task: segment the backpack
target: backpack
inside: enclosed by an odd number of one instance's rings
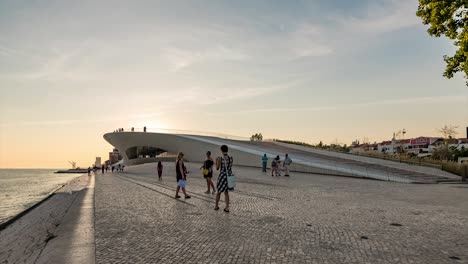
[[[275,159],[273,159],[271,163],[272,168],[273,167],[276,167],[277,163]]]

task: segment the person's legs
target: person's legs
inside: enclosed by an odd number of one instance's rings
[[[210,182],[210,178],[207,177],[206,179],[205,177],[207,185],[207,189],[206,193],[210,193],[210,189],[211,185]]]
[[[210,185],[212,186],[212,191],[214,194],[215,190],[215,187],[213,182],[211,178],[209,178]]]
[[[271,169],[271,176],[273,177],[276,170],[275,166],[274,168],[273,166]]]
[[[176,198],[177,198],[181,197],[178,195],[180,188],[180,186],[177,186],[176,191]]]
[[[289,165],[284,165],[285,172],[285,176],[289,176]]]
[[[218,210],[219,209],[219,205],[220,197],[221,193],[219,191],[216,195],[215,206],[215,210]]]
[[[229,211],[229,202],[230,204],[229,197],[229,192],[228,191],[224,192],[225,194],[225,201],[226,205],[225,210],[226,212],[226,210]]]
[[[262,165],[262,172],[266,172],[266,166],[267,164],[263,162]]]
[[[186,189],[185,187],[184,187],[182,187],[182,191],[186,199],[191,198],[188,194],[187,196]]]

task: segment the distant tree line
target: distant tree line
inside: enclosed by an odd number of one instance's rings
[[[284,143],[297,145],[316,148],[334,151],[343,152],[347,153],[350,152],[350,147],[346,144],[342,145],[338,144],[332,144],[328,145],[324,144],[321,140],[318,144],[315,145],[304,142],[298,141],[284,140],[278,139],[274,139],[274,141]]]
[[[262,133],[257,133],[255,134],[250,137],[250,141],[263,141],[263,137]]]

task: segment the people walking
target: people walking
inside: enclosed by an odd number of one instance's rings
[[[271,176],[274,177],[272,176],[276,175],[276,170],[278,165],[277,162],[276,158],[274,158],[273,160],[272,158],[271,167]]]
[[[158,161],[157,167],[158,179],[161,180],[162,178],[163,166],[161,161]]]
[[[223,156],[216,158],[216,169],[220,171],[217,182],[217,186],[216,203],[214,210],[219,210],[219,204],[221,193],[225,193],[225,200],[226,206],[224,209],[225,212],[229,212],[229,206],[230,204],[228,188],[228,178],[227,180],[228,175],[232,175],[232,171],[233,157],[228,155],[228,146],[222,144],[221,149]]]
[[[289,177],[290,176],[289,173],[289,167],[292,163],[292,161],[290,157],[289,157],[287,153],[285,154],[285,158],[283,162],[284,172],[285,170],[285,176]]]
[[[88,176],[91,176],[91,167],[88,167],[87,172],[88,172]]]
[[[175,198],[180,198],[179,193],[180,189],[182,189],[182,191],[185,197],[185,199],[187,199],[191,198],[186,192],[186,169],[184,165],[183,160],[184,154],[180,151],[177,156],[176,165],[176,175],[177,185]]]
[[[209,150],[206,154],[206,159],[204,162],[203,166],[201,167],[203,175],[207,183],[207,191],[204,193],[210,194],[211,192],[210,188],[212,188],[212,193],[215,194],[215,189],[214,185],[212,181],[213,172],[213,168],[214,162],[212,158],[211,157],[211,153]]]
[[[101,166],[101,171],[103,175],[105,170],[105,166],[103,163]]]
[[[115,167],[113,166],[111,166],[111,172],[113,173],[115,169]]]
[[[275,157],[276,163],[275,172],[275,176],[281,176],[281,161],[279,155],[277,155],[276,159]]]
[[[266,154],[264,154],[264,156],[262,158],[262,172],[267,172],[267,168],[268,158]]]

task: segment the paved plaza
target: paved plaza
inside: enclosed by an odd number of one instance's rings
[[[263,174],[257,168],[234,167],[237,178],[237,189],[231,195],[231,212],[214,211],[214,195],[205,194],[206,186],[199,170],[200,164],[188,164],[188,190],[193,199],[174,199],[176,182],[173,164],[165,163],[163,181],[157,180],[155,163],[130,167],[123,172],[95,176],[95,239],[97,263],[468,263],[468,185],[456,184],[406,184],[342,177],[293,173],[291,177],[271,177],[269,173]]]

